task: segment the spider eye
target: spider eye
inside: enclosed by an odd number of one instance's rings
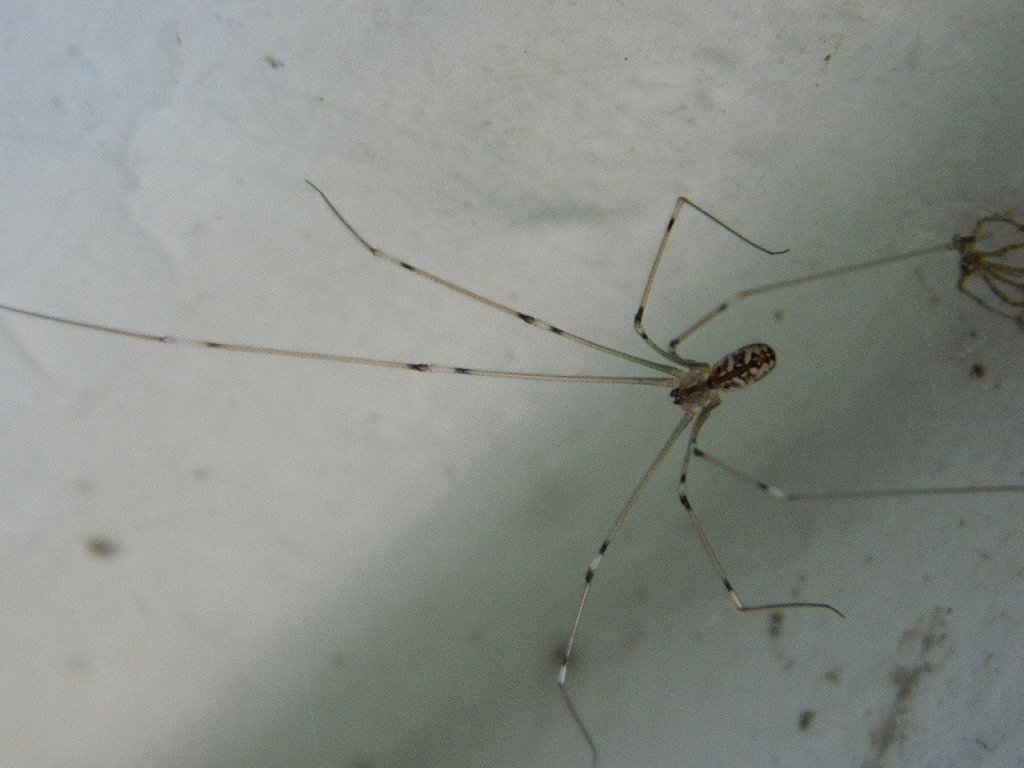
[[[707,381],[707,386],[711,389],[726,390],[739,388],[763,378],[776,366],[776,356],[773,349],[765,343],[753,343],[742,347],[719,360],[713,367]]]

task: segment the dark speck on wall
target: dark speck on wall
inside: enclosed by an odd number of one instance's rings
[[[101,536],[94,536],[87,539],[84,545],[85,552],[91,556],[100,559],[110,559],[117,555],[120,551],[119,545],[109,538]]]

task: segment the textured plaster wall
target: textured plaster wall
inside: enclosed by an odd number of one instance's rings
[[[544,335],[370,259],[302,181],[316,180],[371,241],[425,268],[584,335],[643,354],[630,326],[646,270],[676,196],[685,193],[786,256],[764,257],[690,216],[676,230],[648,319],[664,340],[736,289],[948,240],[984,213],[1024,207],[1019,49],[1024,17],[1017,2],[674,2],[658,3],[37,3],[0,10],[4,203],[0,212],[0,302],[138,330],[400,359],[555,372],[634,373],[633,368]],[[5,316],[0,317],[0,606],[0,750],[5,764],[25,766],[586,766],[588,756],[557,696],[553,675],[584,568],[612,518],[677,418],[663,391],[444,378],[158,346]],[[571,687],[609,766],[1009,766],[1023,759],[1022,497],[1002,496],[781,505],[703,465],[692,468],[692,495],[735,585],[747,600],[827,599],[848,614],[736,615],[677,509],[674,460],[654,480],[600,572],[584,623]],[[772,343],[781,363],[770,379],[730,398],[705,429],[704,447],[771,482],[801,490],[1020,481],[1022,333],[957,294],[955,257],[948,254],[753,301],[707,328],[685,352],[709,361],[751,340]]]

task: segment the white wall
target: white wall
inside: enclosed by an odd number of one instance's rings
[[[633,373],[630,368],[474,306],[367,256],[302,181],[316,180],[371,241],[412,262],[584,335],[643,354],[630,326],[646,270],[676,196],[685,193],[787,256],[765,258],[691,217],[675,233],[649,319],[664,340],[736,289],[947,240],[985,213],[1023,207],[1021,11],[1017,2],[550,3],[38,3],[4,9],[0,302],[138,330],[383,357],[527,370]],[[6,316],[0,317],[2,420],[0,544],[0,740],[7,764],[25,766],[586,766],[588,755],[558,699],[553,674],[584,569],[607,526],[677,417],[662,390],[454,379],[157,346]],[[782,506],[702,465],[692,469],[692,494],[736,586],[747,600],[828,599],[848,614],[788,613],[776,638],[766,616],[735,614],[679,513],[672,463],[652,484],[596,579],[570,684],[609,765],[1006,766],[1022,759],[1021,496],[1015,495]],[[777,348],[779,372],[728,400],[705,429],[704,447],[772,482],[799,490],[1021,482],[1021,331],[956,292],[956,257],[946,254],[864,276],[780,293],[729,314],[695,339],[687,354],[708,360],[755,339]],[[94,538],[115,546],[106,557],[89,549]]]

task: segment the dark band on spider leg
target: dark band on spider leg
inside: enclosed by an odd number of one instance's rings
[[[433,364],[429,363],[409,363],[404,366],[410,370],[421,372],[448,373],[467,375],[487,375],[487,373],[478,369]]]
[[[556,326],[552,325],[533,316],[522,312],[517,312],[516,317],[530,325],[536,327],[549,331],[559,336],[565,336],[567,332]]]
[[[649,341],[649,337],[642,325],[644,314],[644,307],[639,307],[633,321],[634,329],[642,339]]]

